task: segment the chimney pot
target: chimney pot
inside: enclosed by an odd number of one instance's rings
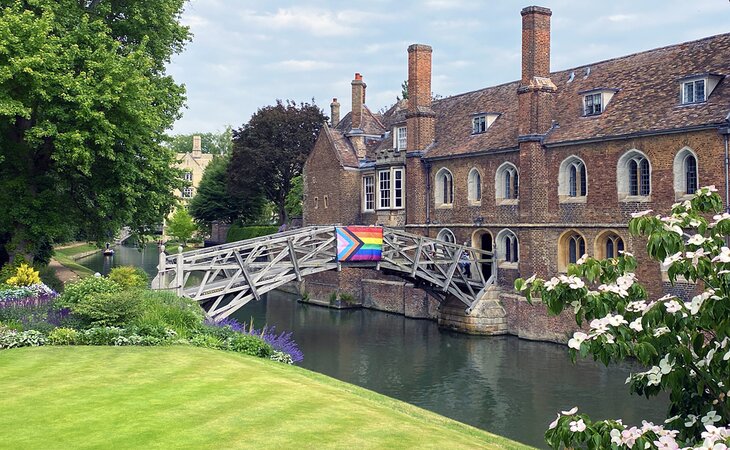
[[[355,73],[355,80],[362,80],[362,75],[359,73]]]

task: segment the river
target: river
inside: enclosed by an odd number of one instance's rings
[[[544,448],[543,433],[558,411],[577,406],[593,418],[623,418],[625,423],[640,424],[641,419],[661,421],[668,403],[664,400],[651,400],[629,395],[625,380],[631,371],[641,369],[631,364],[607,368],[590,360],[579,360],[575,365],[571,363],[565,346],[519,339],[511,336],[491,337],[470,336],[439,329],[435,322],[370,310],[339,310],[299,303],[293,295],[272,291],[263,301],[250,303],[233,316],[246,324],[252,319],[256,327],[267,324],[281,331],[290,331],[304,353],[303,367],[404,401],[471,425],[524,443]],[[112,258],[95,255],[78,262],[102,273],[117,265],[135,265],[143,267],[152,277],[156,273],[157,247],[149,244],[142,252],[132,247],[119,247]]]

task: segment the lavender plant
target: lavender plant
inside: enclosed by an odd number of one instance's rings
[[[226,329],[239,333],[244,333],[260,337],[275,350],[291,356],[292,362],[299,362],[303,360],[303,354],[292,337],[292,332],[282,332],[277,334],[275,327],[271,327],[265,326],[261,329],[255,329],[251,320],[248,327],[231,318],[226,318],[218,322],[216,322],[210,319],[206,319],[205,325]]]

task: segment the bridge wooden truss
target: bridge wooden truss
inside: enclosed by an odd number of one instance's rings
[[[152,288],[173,290],[178,294],[197,300],[214,320],[222,320],[252,300],[259,300],[263,294],[292,281],[300,281],[308,275],[329,270],[339,270],[343,267],[358,267],[373,268],[408,280],[442,301],[450,294],[466,304],[468,314],[474,302],[480,298],[488,286],[493,283],[494,271],[486,278],[480,269],[482,264],[493,266],[491,252],[413,234],[390,228],[383,228],[382,261],[369,263],[342,263],[337,261],[337,240],[335,226],[312,226],[256,238],[183,253],[180,246],[177,254],[166,255],[162,246],[157,274]],[[467,277],[459,264],[460,256],[466,250],[472,265],[472,277]]]

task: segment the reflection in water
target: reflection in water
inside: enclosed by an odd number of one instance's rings
[[[545,448],[543,433],[558,412],[576,406],[593,418],[623,418],[626,423],[638,423],[643,418],[658,421],[663,417],[667,401],[649,400],[629,395],[625,380],[630,371],[639,369],[631,365],[607,368],[586,359],[572,365],[564,346],[523,340],[513,337],[477,337],[439,330],[435,322],[368,310],[339,310],[297,303],[293,296],[273,291],[266,300],[249,304],[234,316],[240,321],[272,325],[281,331],[290,331],[304,353],[303,367],[407,402],[472,425],[529,444]]]
[[[125,266],[129,266],[142,267],[152,280],[157,273],[157,267],[159,256],[157,244],[153,243],[149,243],[142,247],[120,245],[115,247],[115,254],[110,256],[104,256],[101,251],[94,254],[78,260],[78,263],[104,275],[108,274],[112,267]]]

